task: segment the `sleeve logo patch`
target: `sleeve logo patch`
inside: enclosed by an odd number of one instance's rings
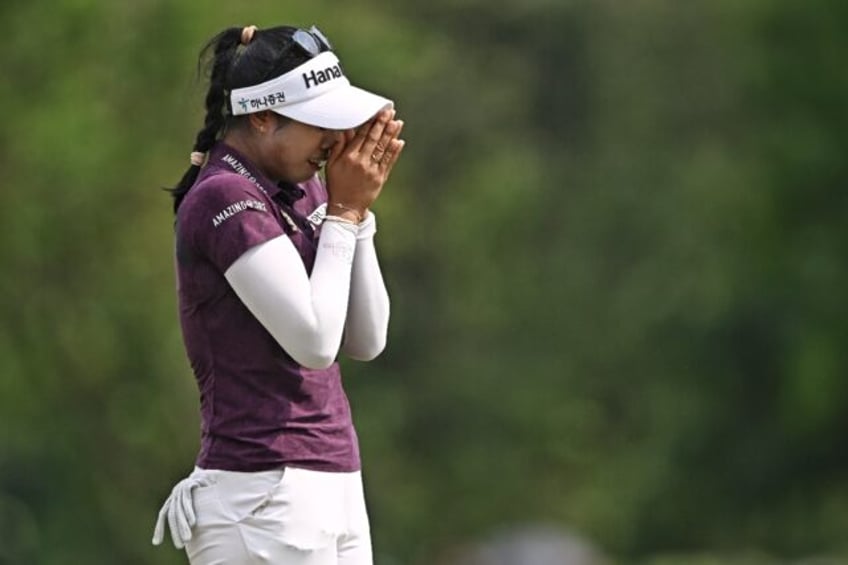
[[[228,206],[213,217],[212,222],[214,227],[219,227],[223,222],[239,213],[249,209],[257,210],[263,212],[267,212],[267,208],[265,204],[257,200],[248,199],[236,202]]]

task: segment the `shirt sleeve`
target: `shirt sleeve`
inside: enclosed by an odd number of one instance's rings
[[[182,230],[196,251],[210,260],[221,272],[225,272],[233,263],[250,249],[286,233],[274,216],[268,201],[259,188],[243,177],[236,175],[216,175],[195,186],[181,207],[189,206],[180,220]]]
[[[349,296],[349,302],[342,351],[348,356],[357,360],[368,361],[377,357],[385,347],[388,327],[390,308],[389,298],[380,268],[374,243],[374,235],[376,231],[376,219],[373,213],[369,211],[365,219],[359,226],[353,263]]]
[[[322,369],[330,366],[338,354],[347,311],[352,266],[356,242],[356,226],[332,222],[322,228],[320,242],[311,276],[308,275],[292,242],[287,237],[279,237],[255,247],[244,254],[225,272],[225,277],[244,304],[290,356],[303,366],[314,369]]]

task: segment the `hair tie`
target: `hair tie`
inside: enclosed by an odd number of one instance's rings
[[[206,153],[200,152],[195,151],[190,154],[190,161],[192,165],[199,167],[203,165],[206,158]]]
[[[258,28],[254,25],[250,25],[243,28],[241,34],[241,43],[244,45],[248,45],[252,40],[254,35]]]

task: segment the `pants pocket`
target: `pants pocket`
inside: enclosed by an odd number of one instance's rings
[[[241,521],[246,538],[254,538],[260,544],[262,539],[277,542],[302,551],[318,550],[335,544],[344,531],[344,504],[343,491],[339,488],[341,484],[332,473],[324,473],[288,468],[280,482],[254,510]]]

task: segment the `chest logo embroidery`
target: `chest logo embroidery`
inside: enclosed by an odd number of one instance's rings
[[[248,199],[246,200],[242,200],[229,205],[213,217],[212,222],[214,227],[218,227],[225,221],[235,215],[246,210],[251,209],[257,210],[263,212],[268,212],[265,204],[257,200]]]

